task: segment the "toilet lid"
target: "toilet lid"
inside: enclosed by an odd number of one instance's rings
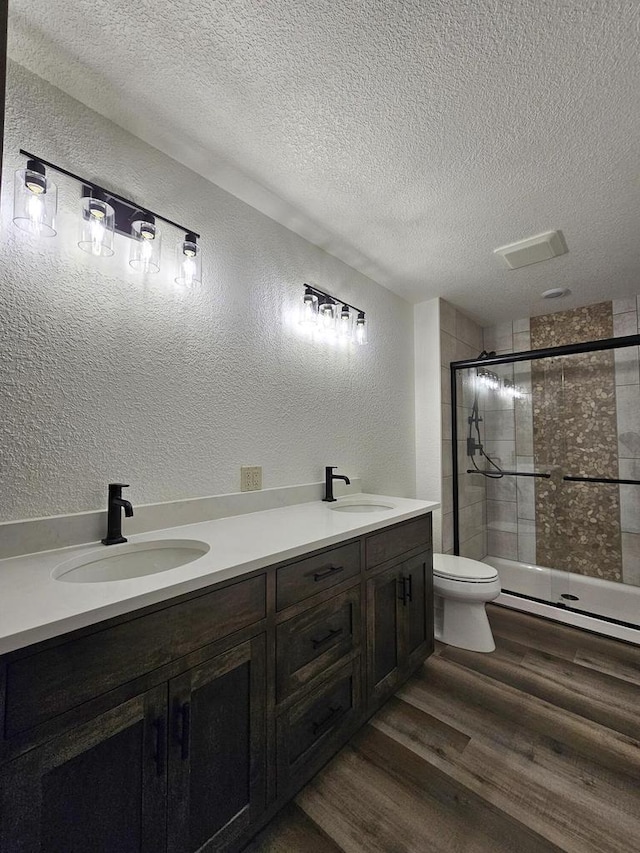
[[[434,575],[457,580],[480,581],[490,581],[498,578],[498,573],[493,567],[481,562],[460,556],[451,555],[433,554],[433,561]]]

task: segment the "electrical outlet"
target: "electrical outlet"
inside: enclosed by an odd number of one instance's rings
[[[262,490],[262,466],[241,466],[241,491]]]

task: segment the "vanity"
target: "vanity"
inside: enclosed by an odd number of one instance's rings
[[[5,853],[116,853],[237,851],[320,769],[433,650],[431,511],[437,504],[393,498],[393,505],[378,512],[336,511],[319,502],[180,527],[134,538],[201,541],[211,550],[184,567],[113,583],[66,583],[52,576],[52,564],[66,564],[54,551],[0,562],[0,571],[25,569],[25,590],[40,571],[50,587],[55,618],[41,625],[36,617],[6,642],[0,662],[0,849]],[[96,550],[96,545],[69,550],[66,566],[75,566]]]

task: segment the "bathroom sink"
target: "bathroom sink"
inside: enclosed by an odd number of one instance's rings
[[[73,583],[86,583],[107,582],[137,578],[165,571],[182,566],[198,559],[209,551],[209,547],[206,543],[195,540],[179,540],[162,540],[133,543],[104,547],[56,566],[51,575],[55,580]]]
[[[370,499],[355,496],[351,498],[344,498],[340,499],[330,506],[330,510],[338,512],[367,513],[378,512],[396,508],[394,504],[382,502],[378,499]]]

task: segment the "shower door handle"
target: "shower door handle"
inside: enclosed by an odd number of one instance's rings
[[[628,479],[591,477],[566,475],[562,477],[564,481],[575,482],[584,482],[608,484],[635,485],[640,485],[640,480]]]
[[[503,470],[499,472],[489,470],[485,471],[474,469],[467,469],[466,473],[469,474],[486,474],[484,473],[493,474],[496,478],[499,474],[504,475],[527,477],[548,479],[552,477],[550,473],[536,472],[527,472],[509,471]]]

